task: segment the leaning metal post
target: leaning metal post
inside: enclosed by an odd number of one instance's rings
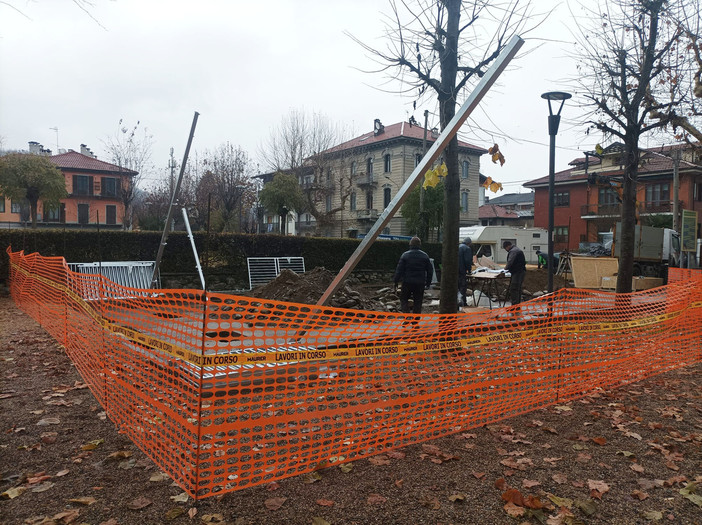
[[[421,177],[432,163],[436,160],[464,122],[475,108],[525,42],[515,34],[495,62],[481,79],[473,91],[420,162],[382,213],[374,225],[363,239],[357,248],[318,301],[316,305],[324,305],[339,288],[344,278],[351,272],[392,217],[402,204],[411,191],[420,181]]]
[[[165,223],[163,232],[154,266],[154,271],[152,276],[151,287],[156,287],[158,283],[158,278],[159,266],[161,261],[168,236],[168,232],[174,212],[174,207],[181,184],[184,173],[198,118],[199,113],[195,112],[180,171],[178,181],[172,194],[167,217]]]

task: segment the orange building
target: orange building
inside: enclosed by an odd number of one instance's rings
[[[116,229],[122,228],[125,209],[121,193],[133,183],[133,177],[139,173],[97,159],[85,145],[81,145],[81,153],[72,150],[47,157],[64,173],[68,197],[62,200],[58,206],[51,206],[47,203],[39,202],[37,222],[38,226],[47,227],[65,226],[70,227],[101,227]],[[11,201],[0,196],[0,222],[10,227],[19,227],[31,225],[28,203]],[[30,153],[46,154],[47,150],[35,143],[30,143]]]
[[[620,184],[624,173],[622,144],[614,143],[603,150],[602,154],[594,154],[571,161],[569,169],[556,173],[554,177],[554,251],[578,251],[580,243],[598,242],[601,233],[610,231],[621,215],[621,206],[615,186]],[[637,199],[640,222],[646,224],[654,218],[661,219],[667,216],[672,225],[674,186],[674,151],[680,151],[678,204],[680,210],[685,209],[698,212],[698,217],[702,219],[702,151],[681,144],[679,145],[641,149],[640,164],[637,182]],[[523,185],[535,191],[535,203],[534,226],[547,228],[549,203],[548,175],[527,183]],[[589,182],[590,176],[597,176],[601,183]],[[698,238],[702,233],[699,222],[696,230]]]

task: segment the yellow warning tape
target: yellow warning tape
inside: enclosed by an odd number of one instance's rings
[[[365,344],[348,343],[348,347],[312,349],[308,350],[292,349],[285,351],[271,350],[249,353],[203,355],[158,338],[104,319],[88,302],[64,285],[37,275],[30,275],[41,282],[65,292],[73,299],[94,319],[106,329],[144,347],[165,353],[199,367],[285,363],[324,360],[403,355],[481,346],[492,343],[513,342],[545,337],[557,337],[563,334],[594,332],[619,331],[628,328],[638,328],[662,323],[680,316],[688,308],[702,308],[702,301],[690,303],[684,310],[649,316],[639,319],[604,323],[600,322],[571,324],[559,326],[471,336],[448,341],[384,344],[380,344],[369,341]],[[29,277],[29,272],[21,268],[16,268]]]

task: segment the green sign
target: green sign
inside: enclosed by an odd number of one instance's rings
[[[696,252],[697,224],[697,219],[698,215],[696,211],[688,210],[682,210],[681,242],[682,246],[682,251],[692,252]]]

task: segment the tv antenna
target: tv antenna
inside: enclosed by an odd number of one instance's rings
[[[59,154],[59,145],[58,134],[59,128],[57,127],[51,127],[48,129],[55,131],[56,135],[56,154]]]

